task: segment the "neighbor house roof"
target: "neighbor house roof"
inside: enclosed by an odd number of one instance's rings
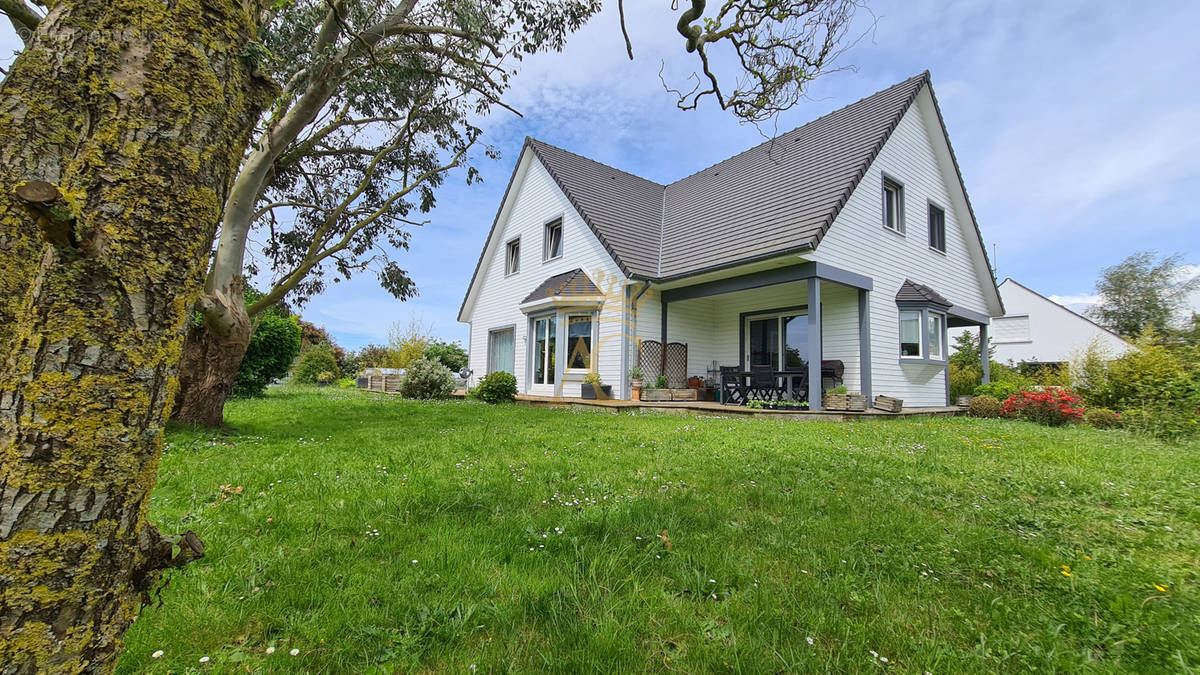
[[[954,304],[928,286],[906,279],[897,293],[895,299],[897,303],[933,304],[948,308]]]
[[[520,304],[525,304],[549,298],[564,297],[592,297],[601,295],[601,291],[581,269],[576,269],[550,277],[533,290]]]

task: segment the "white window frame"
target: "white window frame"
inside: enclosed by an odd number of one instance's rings
[[[554,359],[554,368],[551,363],[551,354],[557,352],[559,340],[558,322],[559,314],[554,313],[538,316],[532,318],[532,332],[530,342],[530,356],[531,360],[529,369],[531,385],[542,387],[555,387],[559,381],[558,374],[554,371],[557,364],[557,355]],[[538,354],[537,324],[542,321],[547,321],[547,336],[544,342],[546,346]],[[536,359],[541,359],[543,368],[543,380],[547,379],[545,375],[550,374],[551,382],[538,382]],[[552,349],[549,345],[550,326],[554,326],[555,342]]]
[[[564,380],[568,374],[575,375],[584,374],[596,368],[598,363],[597,354],[598,313],[593,311],[571,311],[560,314],[564,328],[565,349],[566,353],[563,366]],[[586,368],[574,368],[570,366],[571,362],[570,325],[571,319],[585,317],[590,321],[590,343],[588,361]]]
[[[905,200],[904,187],[902,183],[886,174],[882,174],[882,221],[884,229],[899,235],[905,235],[905,211],[904,204]],[[888,224],[888,211],[889,193],[893,193],[895,197],[895,207],[894,211],[895,219],[894,226]]]
[[[564,243],[563,238],[564,232],[563,219],[560,217],[545,223],[543,230],[543,263],[562,258],[564,251]],[[557,254],[552,254],[551,245],[551,234],[556,229],[558,233],[558,250]]]
[[[929,248],[934,251],[942,254],[946,254],[947,245],[946,236],[946,210],[933,202],[929,200],[928,205],[927,226],[929,229]],[[934,245],[933,241],[933,218],[934,210],[941,214],[941,226],[940,237],[941,249]]]
[[[505,247],[505,276],[511,276],[519,273],[520,269],[520,257],[521,249],[519,236],[506,242]],[[514,246],[517,251],[514,257],[512,253]]]
[[[917,342],[918,352],[916,355],[910,355],[900,354],[900,358],[906,360],[921,360],[925,358],[924,337],[924,311],[920,309],[899,309],[899,324],[898,347],[904,344],[903,333],[903,327],[906,314],[912,314],[916,315],[918,330]]]
[[[946,315],[939,312],[926,310],[924,314],[925,326],[925,331],[924,336],[927,341],[925,348],[929,360],[934,361],[941,361],[946,359]],[[929,340],[933,335],[929,330],[931,322],[937,320],[936,343],[939,349],[935,355],[933,348],[933,342]]]

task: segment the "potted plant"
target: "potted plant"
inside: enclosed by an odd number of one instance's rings
[[[763,402],[756,399],[752,399],[747,401],[745,405],[746,408],[756,410],[763,408]]]
[[[333,373],[329,371],[322,371],[317,376],[317,384],[322,387],[327,386],[333,381],[335,377]]]
[[[594,400],[599,399],[606,400],[611,398],[612,386],[602,384],[601,378],[597,372],[593,371],[589,371],[585,376],[581,389],[581,396],[583,399]]]
[[[639,366],[635,365],[629,370],[629,376],[631,381],[632,395],[632,400],[637,401],[641,401],[641,392],[643,388],[643,382],[644,374],[642,370]]]

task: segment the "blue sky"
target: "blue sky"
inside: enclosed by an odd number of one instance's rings
[[[1194,36],[1200,21],[1200,3],[1167,1],[1142,3],[1050,2],[935,2],[870,1],[876,26],[842,57],[841,65],[856,67],[824,77],[810,89],[810,99],[780,117],[777,130],[787,130],[928,68],[987,244],[996,247],[998,272],[1068,304],[1088,300],[1100,269],[1139,249],[1179,252],[1194,266],[1200,259],[1200,50]],[[467,327],[456,322],[457,311],[525,135],[533,136],[656,181],[668,183],[762,141],[760,129],[743,125],[711,104],[690,112],[678,111],[657,77],[662,63],[669,82],[680,83],[693,69],[674,31],[669,1],[627,2],[636,61],[627,61],[615,14],[615,3],[575,35],[564,52],[525,59],[508,99],[525,117],[500,110],[483,121],[485,141],[501,149],[501,160],[476,157],[486,182],[466,187],[462,173],[450,176],[426,225],[413,231],[411,250],[396,257],[419,285],[419,298],[397,302],[369,275],[336,285],[304,307],[304,318],[327,327],[345,348],[385,341],[390,324],[418,318],[442,338],[466,340]],[[868,31],[873,17],[861,11],[857,33]],[[4,54],[15,38],[6,34],[0,41]]]

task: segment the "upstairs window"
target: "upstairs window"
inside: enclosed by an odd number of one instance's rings
[[[507,242],[506,250],[505,271],[506,275],[516,274],[519,270],[520,258],[520,238]]]
[[[562,220],[560,219],[545,224],[543,261],[546,261],[561,257],[562,253]]]
[[[904,234],[904,197],[903,188],[898,182],[884,176],[883,187],[883,223],[885,228],[901,234]]]
[[[944,210],[930,203],[928,220],[929,226],[929,248],[946,253],[945,228],[945,214]]]

